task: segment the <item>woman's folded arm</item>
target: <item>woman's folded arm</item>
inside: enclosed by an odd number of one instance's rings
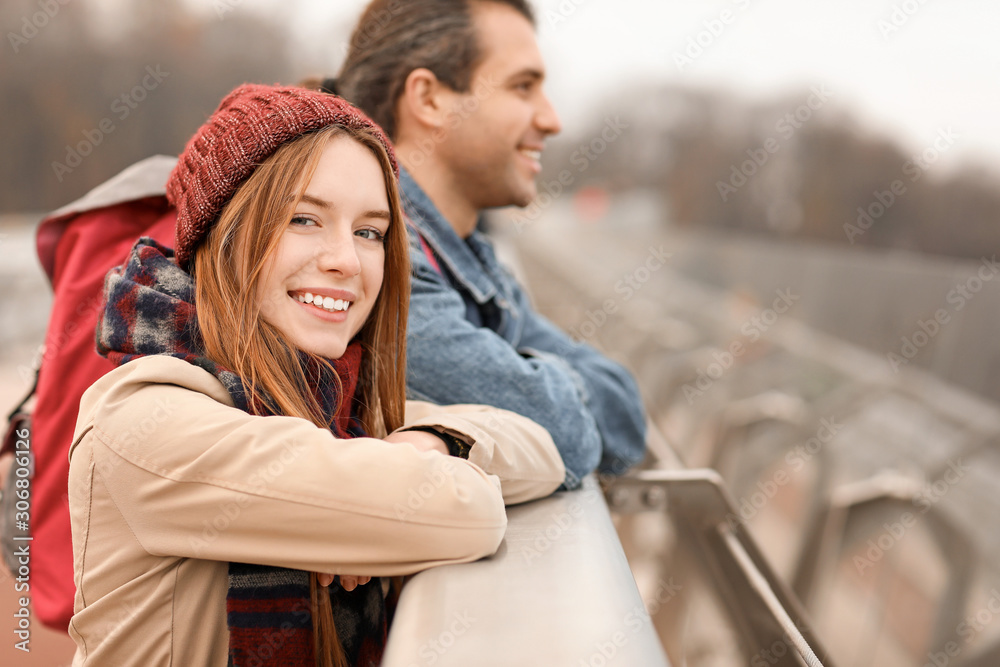
[[[499,480],[471,462],[371,438],[337,439],[328,431],[296,417],[255,417],[219,401],[229,399],[223,386],[211,375],[177,358],[149,357],[124,365],[106,376],[84,395],[73,450],[83,444],[91,448],[92,484],[103,484],[141,546],[151,554],[266,564],[307,570],[380,576],[411,573],[438,564],[470,561],[494,553],[507,526]]]
[[[510,505],[551,495],[565,479],[565,466],[548,431],[534,421],[510,411],[483,405],[450,405],[442,406],[420,401],[407,401],[404,429],[416,426],[433,426],[451,433],[467,436],[472,446],[468,459],[488,473],[499,477],[505,503]]]

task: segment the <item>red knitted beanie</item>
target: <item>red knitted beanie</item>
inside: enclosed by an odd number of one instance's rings
[[[386,149],[398,178],[398,167],[392,147],[381,129],[361,111],[339,97],[302,88],[244,84],[225,97],[219,107],[187,144],[167,182],[166,191],[168,200],[177,210],[175,250],[178,264],[185,268],[193,258],[194,249],[204,240],[225,205],[259,164],[284,144],[302,135],[334,124],[352,128],[370,128]]]

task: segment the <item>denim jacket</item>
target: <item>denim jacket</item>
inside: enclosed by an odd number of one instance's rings
[[[507,409],[530,418],[549,430],[567,468],[565,488],[578,488],[583,477],[596,469],[603,473],[620,474],[643,459],[645,448],[645,415],[635,382],[627,371],[588,345],[578,343],[533,310],[522,288],[499,263],[491,243],[479,230],[463,241],[406,170],[401,169],[400,179],[402,204],[410,222],[412,274],[407,346],[407,397],[443,404],[476,403]]]

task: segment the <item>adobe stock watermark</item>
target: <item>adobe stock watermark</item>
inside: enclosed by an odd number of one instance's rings
[[[585,506],[594,504],[599,498],[603,498],[599,490],[591,489],[584,489],[573,494],[573,499],[564,509],[550,514],[550,521],[543,531],[538,533],[532,542],[522,547],[521,552],[526,564],[531,564],[552,548],[584,514]]]
[[[117,129],[115,122],[111,117],[105,117],[92,129],[82,131],[83,139],[75,144],[66,146],[66,156],[64,162],[52,161],[52,169],[59,182],[81,164],[105,138]],[[170,74],[158,64],[147,66],[145,70],[146,74],[136,85],[116,98],[110,105],[110,112],[120,121],[126,120],[131,114]]]
[[[926,320],[918,319],[917,328],[911,335],[901,337],[901,345],[898,351],[888,352],[886,356],[888,364],[894,373],[898,373],[901,367],[909,364],[911,360],[939,334],[943,327],[952,321],[952,312],[959,312],[984,288],[985,284],[995,279],[1000,272],[1000,263],[995,255],[991,258],[982,258],[980,266],[974,274],[950,290],[946,296],[946,302],[950,308],[937,308],[932,316]]]
[[[213,8],[215,11],[218,19],[223,19],[227,13],[231,12],[243,4],[244,0],[213,0]]]
[[[858,215],[854,223],[845,223],[843,227],[848,240],[853,246],[856,238],[865,234],[908,190],[902,177],[893,181],[886,190],[873,192],[873,200],[866,206],[858,206],[857,211]],[[902,175],[912,184],[920,180],[923,176],[961,137],[950,127],[938,129],[938,135],[930,146],[920,153],[913,156],[904,163],[901,168]]]
[[[795,651],[794,647],[794,643],[787,635],[783,635],[781,639],[775,641],[768,647],[760,650],[750,660],[750,667],[770,667],[776,664],[788,655],[790,651]]]
[[[410,663],[409,667],[421,667],[427,665],[434,665],[456,643],[457,639],[463,635],[476,623],[477,619],[471,616],[470,612],[466,610],[461,613],[453,612],[450,624],[435,637],[421,644],[417,651],[420,662]]]
[[[585,315],[586,319],[579,324],[570,328],[569,333],[573,339],[579,342],[592,339],[613,315],[617,313],[621,305],[628,302],[652,277],[655,272],[662,268],[674,254],[665,250],[662,243],[659,247],[649,246],[646,258],[633,270],[623,275],[614,285],[614,292],[619,295],[620,299],[606,299],[599,308],[586,310]]]
[[[394,514],[399,521],[405,521],[421,510],[430,498],[436,494],[456,472],[457,468],[453,457],[447,456],[440,461],[440,465],[424,473],[424,480],[415,487],[410,487],[407,492],[405,502],[396,502],[393,507]],[[487,418],[483,427],[489,431],[501,432],[508,429],[511,418],[516,416],[509,412],[493,407],[489,407],[484,410]],[[475,463],[480,450],[473,446],[469,456],[469,461]]]
[[[158,398],[150,410],[139,420],[122,436],[115,443],[127,451],[134,451],[138,449],[141,442],[145,442],[163,426],[171,422],[178,409],[176,404],[172,401]],[[120,457],[115,457],[110,460],[103,458],[94,464],[94,471],[106,479],[111,477],[114,471],[124,459]]]
[[[746,149],[747,160],[731,165],[728,181],[718,180],[716,186],[722,201],[727,202],[730,197],[735,194],[770,161],[771,157],[780,151],[784,143],[790,140],[835,94],[824,85],[811,87],[810,93],[802,104],[780,117],[775,123],[774,127],[777,137],[771,136],[765,139],[759,147]]]
[[[424,505],[446,482],[455,471],[455,465],[452,457],[446,457],[438,467],[425,473],[426,480],[422,482],[415,488],[410,488],[407,495],[406,504],[396,503],[393,508],[397,519],[401,521],[405,521],[421,509]]]
[[[903,2],[893,4],[891,12],[886,16],[877,21],[876,26],[885,41],[887,41],[909,23],[920,11],[927,4],[929,0],[904,0]]]
[[[144,413],[141,419],[137,418],[127,432],[116,440],[116,444],[127,451],[137,451],[141,442],[146,442],[165,425],[174,423],[178,407],[172,400],[159,398]],[[117,468],[126,460],[122,456],[101,457],[94,462],[93,474],[107,480],[112,478]],[[68,510],[70,495],[81,500],[89,493],[90,481],[85,479],[74,484],[73,478],[60,499]]]
[[[563,192],[567,188],[573,186],[579,174],[586,172],[589,168],[630,126],[616,115],[613,119],[609,116],[604,118],[604,125],[589,141],[580,144],[570,157],[569,162],[575,168],[575,172],[564,167],[553,180],[539,180],[537,197],[526,208],[513,216],[513,224],[519,234],[525,225],[538,219],[541,215]]]
[[[580,6],[586,4],[589,0],[561,0],[558,6],[554,9],[549,8],[544,11],[544,15],[550,27],[556,27],[560,24],[570,19]]]
[[[959,483],[971,468],[963,463],[961,459],[949,461],[949,467],[938,480],[924,486],[920,493],[912,500],[912,504],[917,511],[917,515],[911,512],[903,512],[897,521],[883,523],[881,532],[874,538],[867,540],[867,549],[863,555],[854,555],[853,562],[860,576],[867,570],[872,568],[902,539],[909,529],[917,524],[918,515],[926,514],[932,507],[943,499],[951,489]]]
[[[19,32],[8,32],[7,37],[15,54],[32,39],[41,32],[70,0],[37,0],[39,10],[22,18]]]
[[[368,46],[396,16],[404,7],[403,0],[389,0],[384,8],[372,13],[368,21],[358,27],[351,35],[351,39],[341,47],[341,55],[346,56],[352,48],[362,49]]]
[[[463,96],[459,109],[447,113],[445,125],[450,129],[455,129],[478,110],[483,101],[487,99],[495,93],[501,82],[494,78],[487,78],[476,83],[470,93]],[[439,144],[446,140],[449,135],[443,125],[429,136],[417,142],[414,148],[408,151],[406,156],[409,163],[416,167],[421,166],[434,152]]]
[[[674,582],[673,576],[668,579],[660,581],[652,598],[645,602],[643,606],[636,606],[627,612],[622,621],[626,630],[617,630],[604,639],[595,643],[593,652],[586,658],[582,658],[577,662],[577,667],[604,667],[614,660],[622,648],[646,626],[651,623],[651,618],[657,614],[661,608],[671,601],[683,590],[683,586]]]
[[[788,312],[801,297],[793,293],[789,287],[782,290],[775,290],[776,297],[771,306],[745,321],[739,329],[742,337],[731,342],[727,349],[714,351],[712,355],[714,360],[704,368],[698,368],[695,381],[683,384],[682,390],[689,406],[694,404],[695,400],[706,393],[732,367],[736,360],[746,352],[747,346],[743,339],[751,343],[755,342],[775,324],[782,315]]]
[[[963,619],[956,627],[955,633],[967,645],[990,625],[1000,613],[1000,590],[992,588],[990,592],[990,596],[983,606]],[[952,640],[945,643],[940,651],[932,651],[927,653],[928,660],[922,667],[948,667],[954,658],[959,657],[964,646],[957,641]]]
[[[173,401],[158,398],[142,419],[135,422],[129,430],[116,441],[129,451],[136,451],[139,446],[140,442],[145,442],[165,424],[173,423],[178,407]],[[110,459],[102,458],[94,463],[94,472],[106,479],[110,478],[125,459],[118,456]],[[68,507],[71,492],[76,498],[83,498],[89,491],[89,481],[81,479],[82,485],[69,484],[62,495],[63,504]]]
[[[297,627],[301,627],[307,623],[311,623],[312,617],[311,612],[304,602],[296,602],[291,611],[296,618],[295,622],[287,620],[282,622],[277,629],[263,630],[254,637],[258,640],[258,644],[247,652],[245,664],[249,667],[261,667],[267,661],[273,661],[274,657],[295,634]]]
[[[679,72],[683,72],[685,68],[691,65],[716,43],[739,16],[739,12],[747,10],[751,4],[751,0],[731,0],[737,11],[728,8],[721,11],[717,17],[709,19],[703,21],[702,26],[696,33],[689,36],[683,49],[673,53],[673,58]]]
[[[842,429],[843,425],[837,423],[834,417],[821,419],[815,435],[788,452],[785,457],[785,463],[788,467],[780,467],[766,480],[757,480],[756,490],[748,496],[743,496],[737,504],[738,515],[731,512],[727,513],[726,520],[731,529],[735,529],[752,521],[758,514],[778,493],[780,489],[788,485],[793,479],[793,473],[799,472],[827,444],[831,442]]]
[[[284,474],[288,466],[303,454],[306,449],[303,443],[290,439],[282,442],[275,458],[265,464],[260,465],[247,479],[248,489],[243,492],[238,492],[234,499],[220,504],[214,516],[202,520],[200,534],[188,536],[189,545],[196,557],[202,555],[219,537],[223,533],[231,528],[240,518],[244,510],[259,499],[264,491],[278,478]]]
[[[88,298],[78,302],[75,311],[76,317],[70,319],[58,333],[49,333],[47,342],[39,348],[38,352],[30,365],[19,364],[18,373],[23,382],[30,383],[34,381],[36,370],[43,364],[59,355],[82,326],[81,322],[86,322],[90,324],[88,328],[92,335],[94,327],[92,318],[99,319],[103,311],[104,304],[102,295],[94,295]]]
[[[135,630],[133,623],[145,612],[149,612],[132,600],[126,600],[111,610],[101,623],[100,635],[103,641],[111,642],[120,634],[124,632],[128,633]]]

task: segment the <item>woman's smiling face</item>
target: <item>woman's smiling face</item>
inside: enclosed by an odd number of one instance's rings
[[[262,318],[275,327],[298,349],[330,359],[338,359],[368,318],[381,288],[385,257],[384,238],[390,224],[390,211],[383,173],[377,158],[370,150],[347,136],[339,135],[332,138],[322,151],[316,168],[273,253],[265,263],[258,289]]]

